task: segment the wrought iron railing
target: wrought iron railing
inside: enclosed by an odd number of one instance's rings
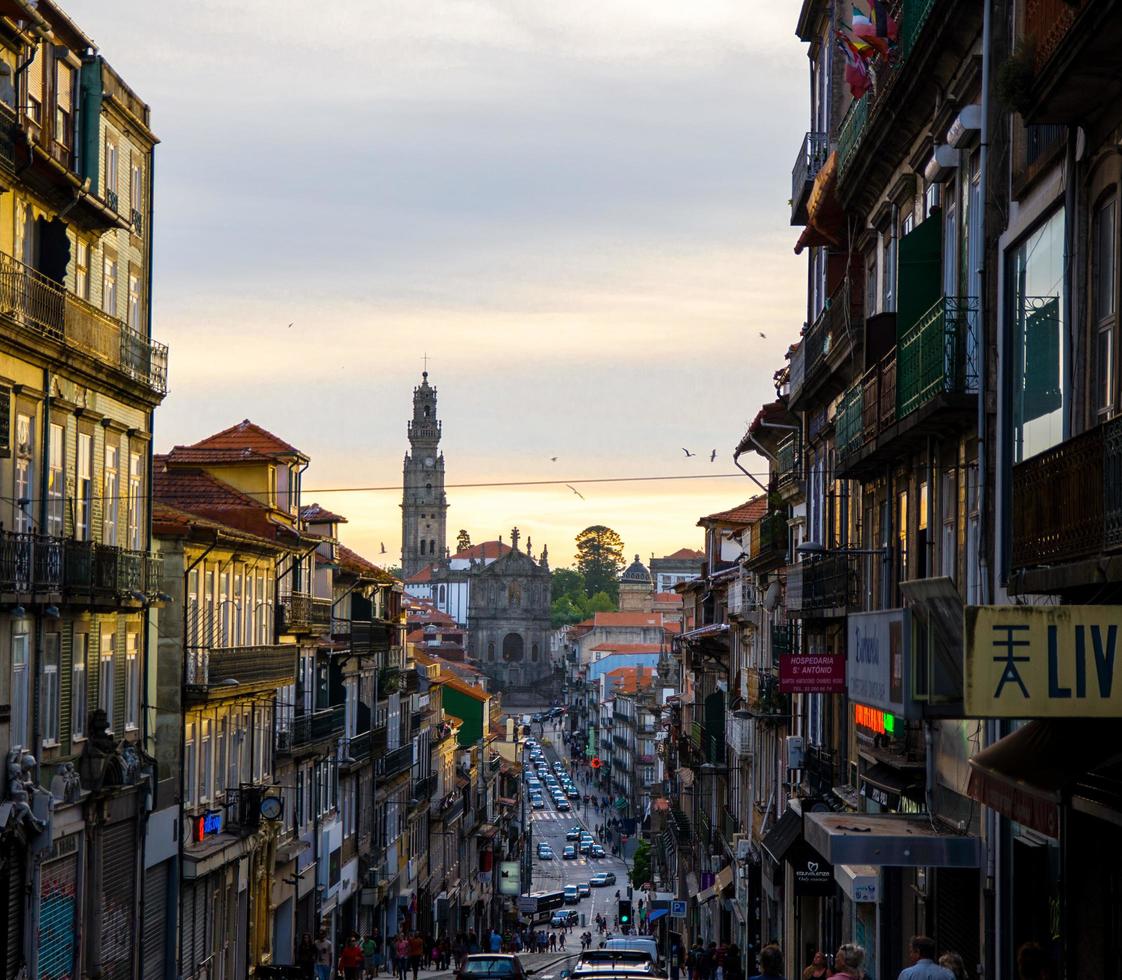
[[[337,738],[343,734],[345,719],[345,707],[339,706],[297,716],[292,719],[292,743],[294,747],[300,747],[331,738]]]
[[[246,686],[267,683],[279,686],[294,683],[296,675],[296,647],[292,645],[274,645],[270,646],[246,646],[216,647],[207,649],[189,648],[186,652],[187,683],[190,688],[208,690],[218,687],[243,690]]]
[[[787,574],[787,607],[789,611],[800,613],[805,618],[833,611],[842,611],[856,604],[858,594],[856,561],[843,554],[827,554],[820,558],[801,562],[790,567]]]
[[[793,223],[797,221],[804,204],[804,199],[808,192],[808,184],[812,182],[829,155],[829,140],[827,134],[819,132],[807,132],[804,137],[792,170],[791,198]]]
[[[411,743],[402,746],[387,753],[380,759],[375,762],[376,775],[380,778],[385,779],[395,776],[411,768],[413,763],[413,747]]]
[[[945,296],[935,303],[917,322],[901,336],[897,346],[897,369],[896,386],[897,416],[901,419],[928,402],[937,395],[947,393],[964,393],[977,390],[976,341],[977,300],[972,297],[955,297]]]
[[[21,327],[46,339],[66,344],[123,373],[161,395],[167,392],[167,347],[142,336],[121,321],[68,292],[61,285],[9,255],[0,253],[0,314],[14,321]]]
[[[278,597],[277,606],[277,632],[305,631],[311,627],[311,616],[312,598],[310,594],[303,592],[292,592]]]
[[[331,625],[332,617],[331,618],[332,600],[312,597],[310,607],[310,624],[314,629],[328,631]]]
[[[802,443],[800,430],[788,434],[778,444],[776,453],[777,457],[777,488],[782,490],[798,483],[802,478]]]
[[[1028,0],[1024,9],[1024,36],[1033,40],[1034,72],[1039,74],[1061,45],[1077,18],[1083,6],[1089,6],[1089,0]]]
[[[1016,569],[1050,565],[1090,558],[1122,547],[1122,419],[1115,418],[1013,466],[1012,479],[1012,535],[1011,566]]]

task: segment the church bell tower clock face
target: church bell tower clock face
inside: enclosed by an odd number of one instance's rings
[[[434,466],[435,462],[434,458],[430,456],[425,458],[424,463],[425,467],[430,469]]]

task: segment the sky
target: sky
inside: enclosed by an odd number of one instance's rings
[[[629,559],[701,544],[697,517],[740,503],[757,489],[732,467],[731,452],[761,404],[775,396],[770,380],[805,319],[805,259],[795,258],[789,216],[790,172],[808,117],[805,49],[794,35],[797,3],[752,4],[739,0],[337,0],[325,4],[300,0],[62,0],[65,8],[152,110],[156,155],[154,335],[171,347],[168,397],[156,416],[156,449],[194,441],[249,416],[311,456],[304,494],[349,517],[342,540],[377,562],[394,565],[400,552],[400,491],[338,489],[399,486],[412,395],[427,351],[431,381],[438,389],[448,484],[562,479],[579,487],[584,501],[564,487],[449,488],[449,545],[462,527],[477,541],[508,536],[513,525],[549,549],[554,567],[569,564],[577,531],[604,523],[621,533]],[[580,484],[582,478],[699,476],[692,481]],[[742,460],[754,472],[767,466],[753,455]]]

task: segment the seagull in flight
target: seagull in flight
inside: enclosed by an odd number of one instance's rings
[[[711,463],[714,462],[717,456],[717,450],[713,449],[711,453],[710,460]]]
[[[574,487],[572,485],[566,484],[567,487],[582,500],[587,499]]]
[[[288,329],[290,329],[294,326],[294,322],[290,322],[288,325]]]
[[[766,335],[762,330],[759,334],[760,338],[766,339]]]
[[[386,552],[386,548],[384,542],[381,542],[381,554],[385,554]]]
[[[688,458],[692,457],[696,455],[687,449],[683,447],[682,450],[686,457]]]
[[[550,457],[550,462],[557,462],[559,458],[560,457],[554,456]]]

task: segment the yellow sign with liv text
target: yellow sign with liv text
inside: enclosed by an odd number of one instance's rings
[[[968,607],[965,611],[964,697],[966,715],[1015,718],[1122,717],[1122,661],[1118,645],[1122,630],[1122,606],[1003,606]]]

